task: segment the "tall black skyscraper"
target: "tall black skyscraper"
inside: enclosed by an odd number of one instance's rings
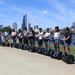
[[[27,15],[26,13],[23,17],[22,28],[21,26],[22,32],[26,27],[27,29]]]

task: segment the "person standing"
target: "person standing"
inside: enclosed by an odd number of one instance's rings
[[[35,33],[32,27],[30,27],[29,32],[28,36],[29,35],[30,46],[34,48],[35,46]]]
[[[66,46],[65,50],[68,55],[70,55],[70,47],[72,40],[72,35],[70,29],[67,27],[66,27],[64,35],[64,38],[61,40],[64,40],[66,44]]]
[[[16,43],[16,32],[13,28],[11,35],[11,37],[14,43]]]
[[[47,28],[46,33],[44,35],[44,39],[46,48],[49,50],[50,50],[50,39],[49,38],[51,34],[49,31],[49,28]]]
[[[42,28],[39,28],[38,39],[38,45],[41,49],[43,46],[43,38],[44,32],[43,34]]]
[[[25,30],[23,32],[23,40],[25,41],[23,41],[25,45],[28,45],[28,35],[27,28],[25,28]]]
[[[61,51],[60,50],[59,43],[60,35],[60,31],[58,26],[56,26],[55,29],[54,36],[53,36],[54,48],[54,56],[56,56],[57,52]]]

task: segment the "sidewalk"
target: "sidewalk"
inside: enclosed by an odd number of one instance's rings
[[[38,53],[33,53],[26,51],[21,50],[13,48],[1,47],[0,48],[0,75],[75,75],[75,64],[71,65],[69,65],[60,60],[51,59],[51,58],[46,56],[37,54]]]

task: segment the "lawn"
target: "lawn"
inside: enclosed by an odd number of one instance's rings
[[[70,46],[71,54],[75,55],[75,47],[71,47]],[[60,48],[62,52],[64,52],[64,48],[61,44],[60,47]],[[51,49],[54,49],[54,47],[55,46],[51,45]],[[43,44],[44,49],[45,47],[45,45]],[[37,43],[36,46],[37,48]]]
[[[71,54],[75,55],[75,47],[70,47],[71,53]],[[65,52],[64,51],[64,47],[62,46],[60,46],[61,51]],[[51,46],[52,50],[54,48],[52,44]]]

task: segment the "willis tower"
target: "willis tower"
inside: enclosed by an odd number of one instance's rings
[[[26,28],[27,30],[27,15],[26,13],[23,17],[22,27],[21,28],[23,32]]]

